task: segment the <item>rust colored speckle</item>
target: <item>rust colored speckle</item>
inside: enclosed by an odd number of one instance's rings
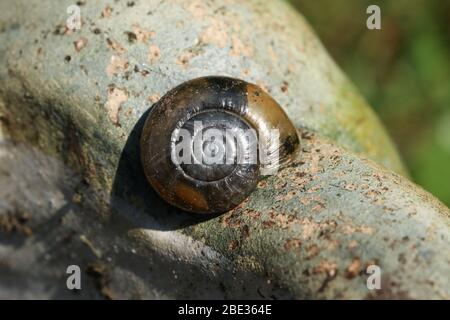
[[[358,233],[366,234],[370,235],[374,233],[374,229],[372,227],[368,226],[363,226],[365,225],[359,226],[346,225],[342,227],[345,234],[349,234]]]
[[[267,181],[265,180],[261,180],[260,182],[259,180],[257,187],[260,188],[265,188],[267,185]]]
[[[275,211],[271,211],[269,215],[272,222],[279,227],[283,229],[285,229],[289,227],[294,223],[296,222],[296,219],[292,216],[281,213],[276,213]]]
[[[81,37],[81,38],[74,42],[74,46],[76,51],[79,52],[84,48],[86,47],[88,42],[87,38],[83,37]]]
[[[132,28],[133,30],[133,34],[134,34],[136,38],[135,40],[138,42],[143,43],[147,43],[149,39],[155,36],[157,34],[153,31],[142,28],[139,24],[133,24]]]
[[[96,287],[105,298],[111,300],[116,298],[116,294],[110,287],[111,276],[110,275],[110,271],[107,265],[100,261],[96,261],[96,262],[89,264],[85,272],[94,279]]]
[[[228,41],[228,37],[227,28],[224,22],[220,20],[214,20],[210,26],[201,34],[200,39],[201,42],[207,44],[212,44],[222,48],[226,47]]]
[[[249,45],[245,43],[239,38],[233,34],[232,39],[232,43],[230,53],[231,56],[251,56],[252,54],[252,47]]]
[[[320,253],[320,249],[318,245],[314,244],[310,244],[306,249],[307,257],[307,259],[311,259],[318,255]]]
[[[222,219],[222,223],[224,227],[229,227],[233,228],[234,227],[238,227],[241,225],[241,221],[239,219],[238,220],[234,214],[230,213],[231,214],[226,214]]]
[[[301,248],[301,245],[302,243],[300,239],[290,239],[285,242],[284,247],[285,250],[297,249]]]
[[[261,89],[267,93],[270,93],[266,85],[263,81],[259,80],[257,82],[256,80],[256,85],[260,87]]]
[[[346,271],[345,275],[348,279],[352,279],[354,278],[360,273],[361,269],[361,262],[359,258],[355,258],[347,268]]]
[[[242,216],[246,215],[250,218],[254,219],[258,219],[261,215],[261,213],[257,211],[249,209],[245,209],[242,213]]]
[[[32,229],[27,225],[31,218],[31,214],[27,212],[23,212],[16,209],[14,212],[8,212],[5,214],[0,215],[0,231],[7,233],[17,233],[23,235],[27,237],[32,235],[33,233]]]
[[[123,103],[128,100],[128,94],[126,90],[127,89],[124,89],[118,88],[114,86],[114,87],[108,89],[108,99],[106,104],[106,108],[108,113],[108,116],[112,123],[117,126],[120,126],[119,115],[120,108],[122,104]]]
[[[233,251],[238,248],[239,244],[240,243],[236,240],[231,240],[228,246],[228,250],[231,251]]]
[[[332,277],[336,275],[337,273],[337,266],[335,262],[324,260],[325,261],[321,261],[319,265],[313,268],[313,274],[318,274],[325,273],[327,276]]]
[[[160,59],[161,55],[161,51],[159,47],[155,45],[151,45],[149,48],[148,55],[148,61],[153,64],[154,63]]]
[[[110,61],[106,69],[106,74],[107,72],[108,77],[112,77],[112,76],[124,71],[128,68],[129,64],[128,60],[124,58],[115,55],[111,55]]]
[[[244,78],[250,76],[251,72],[250,69],[244,68],[246,69],[243,69],[241,73],[241,77]]]
[[[297,195],[297,191],[296,190],[293,190],[289,191],[286,195],[286,196],[282,197],[284,198],[279,200],[282,200],[287,201],[292,199],[293,198]]]
[[[113,9],[111,6],[107,5],[106,5],[102,11],[101,13],[101,17],[104,18],[108,18],[112,15]]]
[[[275,226],[275,222],[270,220],[266,221],[264,221],[262,222],[263,228],[268,229],[273,228]]]

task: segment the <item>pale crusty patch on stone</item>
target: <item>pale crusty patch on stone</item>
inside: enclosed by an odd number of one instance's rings
[[[256,85],[260,87],[264,92],[269,93],[269,91],[266,85],[263,81],[259,80],[257,82],[256,80]]]
[[[213,22],[209,27],[204,30],[200,37],[200,42],[207,44],[212,44],[222,48],[226,47],[228,40],[228,36],[227,27],[223,21],[218,20]]]
[[[148,61],[153,64],[154,63],[159,60],[161,56],[161,52],[160,48],[156,45],[152,45],[149,47],[148,56]]]
[[[283,92],[287,92],[289,87],[289,86],[288,82],[284,81],[283,82],[280,87],[280,90]]]
[[[110,119],[113,124],[119,126],[120,124],[119,117],[119,113],[122,103],[123,103],[128,100],[128,94],[126,90],[124,89],[119,88],[115,87],[113,87],[108,90],[108,99],[106,103],[106,107],[108,114],[109,119]]]
[[[112,15],[113,9],[111,6],[107,5],[106,5],[102,11],[101,13],[101,17],[105,18],[109,18]]]
[[[342,227],[345,234],[351,234],[356,233],[369,234],[369,235],[373,234],[375,230],[372,227],[368,226],[363,226],[365,225],[359,226],[346,225]]]
[[[82,37],[77,40],[77,41],[74,42],[74,46],[76,51],[79,52],[85,47],[87,46],[88,40],[88,39],[84,37]]]
[[[337,225],[336,221],[332,220],[328,220],[317,222],[310,218],[298,218],[292,215],[282,213],[278,213],[274,210],[270,210],[268,214],[269,219],[263,222],[263,224],[266,228],[270,228],[275,226],[279,228],[284,229],[290,228],[294,225],[299,225],[302,227],[301,240],[307,240],[320,235],[320,234],[333,233],[337,229]],[[313,208],[313,211],[321,210],[325,204],[319,203],[315,206],[320,206],[320,209]]]
[[[126,52],[126,49],[118,42],[114,40],[109,39],[106,40],[109,48],[113,50],[119,54],[122,54]]]
[[[151,95],[148,99],[150,102],[154,104],[155,103],[159,101],[161,97],[160,96],[159,94],[155,94]]]
[[[326,249],[330,251],[331,251],[335,250],[341,246],[341,245],[340,241],[336,240],[329,240],[327,246],[326,244]]]
[[[275,52],[272,46],[268,46],[267,49],[268,54],[271,60],[274,65],[277,63],[278,63],[278,57]]]
[[[133,24],[132,27],[133,33],[135,34],[137,42],[146,43],[148,42],[148,40],[156,35],[156,32],[151,30],[147,30],[139,26],[141,25],[138,24]]]
[[[302,243],[300,239],[289,239],[285,242],[284,247],[285,250],[297,249],[301,248],[301,245]]]
[[[231,48],[230,55],[235,56],[251,56],[253,51],[251,47],[243,42],[242,40],[235,35],[233,35],[231,39],[232,39],[232,44]]]
[[[246,255],[240,255],[235,258],[236,266],[237,264],[238,268],[242,268],[247,269],[254,272],[258,274],[262,273],[264,269],[261,263],[255,256],[251,255],[252,256]]]
[[[261,212],[249,209],[244,209],[241,215],[244,216],[244,215],[248,216],[248,217],[253,219],[257,219],[261,216]],[[246,201],[248,199],[247,197]]]
[[[316,244],[312,244],[307,247],[309,248],[306,248],[307,258],[307,259],[311,259],[318,255],[320,253],[320,249]]]
[[[128,68],[129,64],[128,60],[124,58],[115,55],[111,55],[110,62],[106,68],[106,72],[108,76],[109,77],[113,77],[112,76],[124,71]]]
[[[239,241],[235,240],[231,240],[229,244],[228,245],[228,250],[231,251],[232,251],[238,248],[239,244]]]
[[[186,68],[189,64],[190,59],[192,59],[195,55],[196,57],[196,53],[191,50],[187,50],[187,51],[182,52],[180,56],[177,59],[177,63],[183,67]]]
[[[188,11],[192,14],[194,18],[199,19],[203,18],[207,15],[207,11],[205,7],[204,3],[200,2],[196,0],[192,0],[194,1],[190,1],[188,6],[186,7],[187,11]]]
[[[354,191],[358,188],[357,187],[356,185],[352,183],[349,183],[345,185],[344,188],[346,190],[350,191]]]
[[[357,241],[353,239],[353,241],[352,239],[348,245],[348,248],[351,249],[358,247],[358,243]]]
[[[355,258],[347,268],[346,271],[346,277],[349,279],[355,278],[359,273],[361,269],[361,262],[359,258]]]
[[[325,261],[321,261],[319,265],[313,268],[313,274],[319,274],[324,273],[331,277],[335,276],[337,271],[337,265],[335,262],[331,261],[323,260]]]

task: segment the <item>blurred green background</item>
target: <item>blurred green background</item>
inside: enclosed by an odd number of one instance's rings
[[[412,179],[450,206],[450,14],[450,0],[401,0],[379,1],[349,0],[289,0],[307,19],[316,31],[327,49],[351,80],[355,83],[386,125],[412,175]],[[378,5],[381,10],[382,30],[367,30],[366,25],[366,8],[372,4]]]

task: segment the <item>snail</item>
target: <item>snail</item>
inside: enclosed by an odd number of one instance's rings
[[[203,214],[221,213],[231,210],[245,200],[256,187],[258,182],[263,176],[275,173],[278,169],[291,161],[299,149],[300,139],[296,129],[278,103],[256,85],[234,78],[219,76],[210,76],[190,80],[179,85],[168,92],[152,107],[145,122],[140,141],[142,165],[147,179],[156,192],[167,202],[186,211]]]

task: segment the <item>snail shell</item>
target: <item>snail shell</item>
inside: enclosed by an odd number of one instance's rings
[[[275,100],[257,86],[238,79],[218,76],[210,76],[191,80],[181,84],[167,93],[153,106],[144,126],[141,138],[141,157],[145,175],[152,186],[161,197],[172,205],[187,211],[198,213],[220,213],[225,212],[239,205],[254,189],[262,175],[270,174],[290,160],[299,148],[300,143],[297,131],[285,113]],[[260,156],[264,148],[264,157]]]

